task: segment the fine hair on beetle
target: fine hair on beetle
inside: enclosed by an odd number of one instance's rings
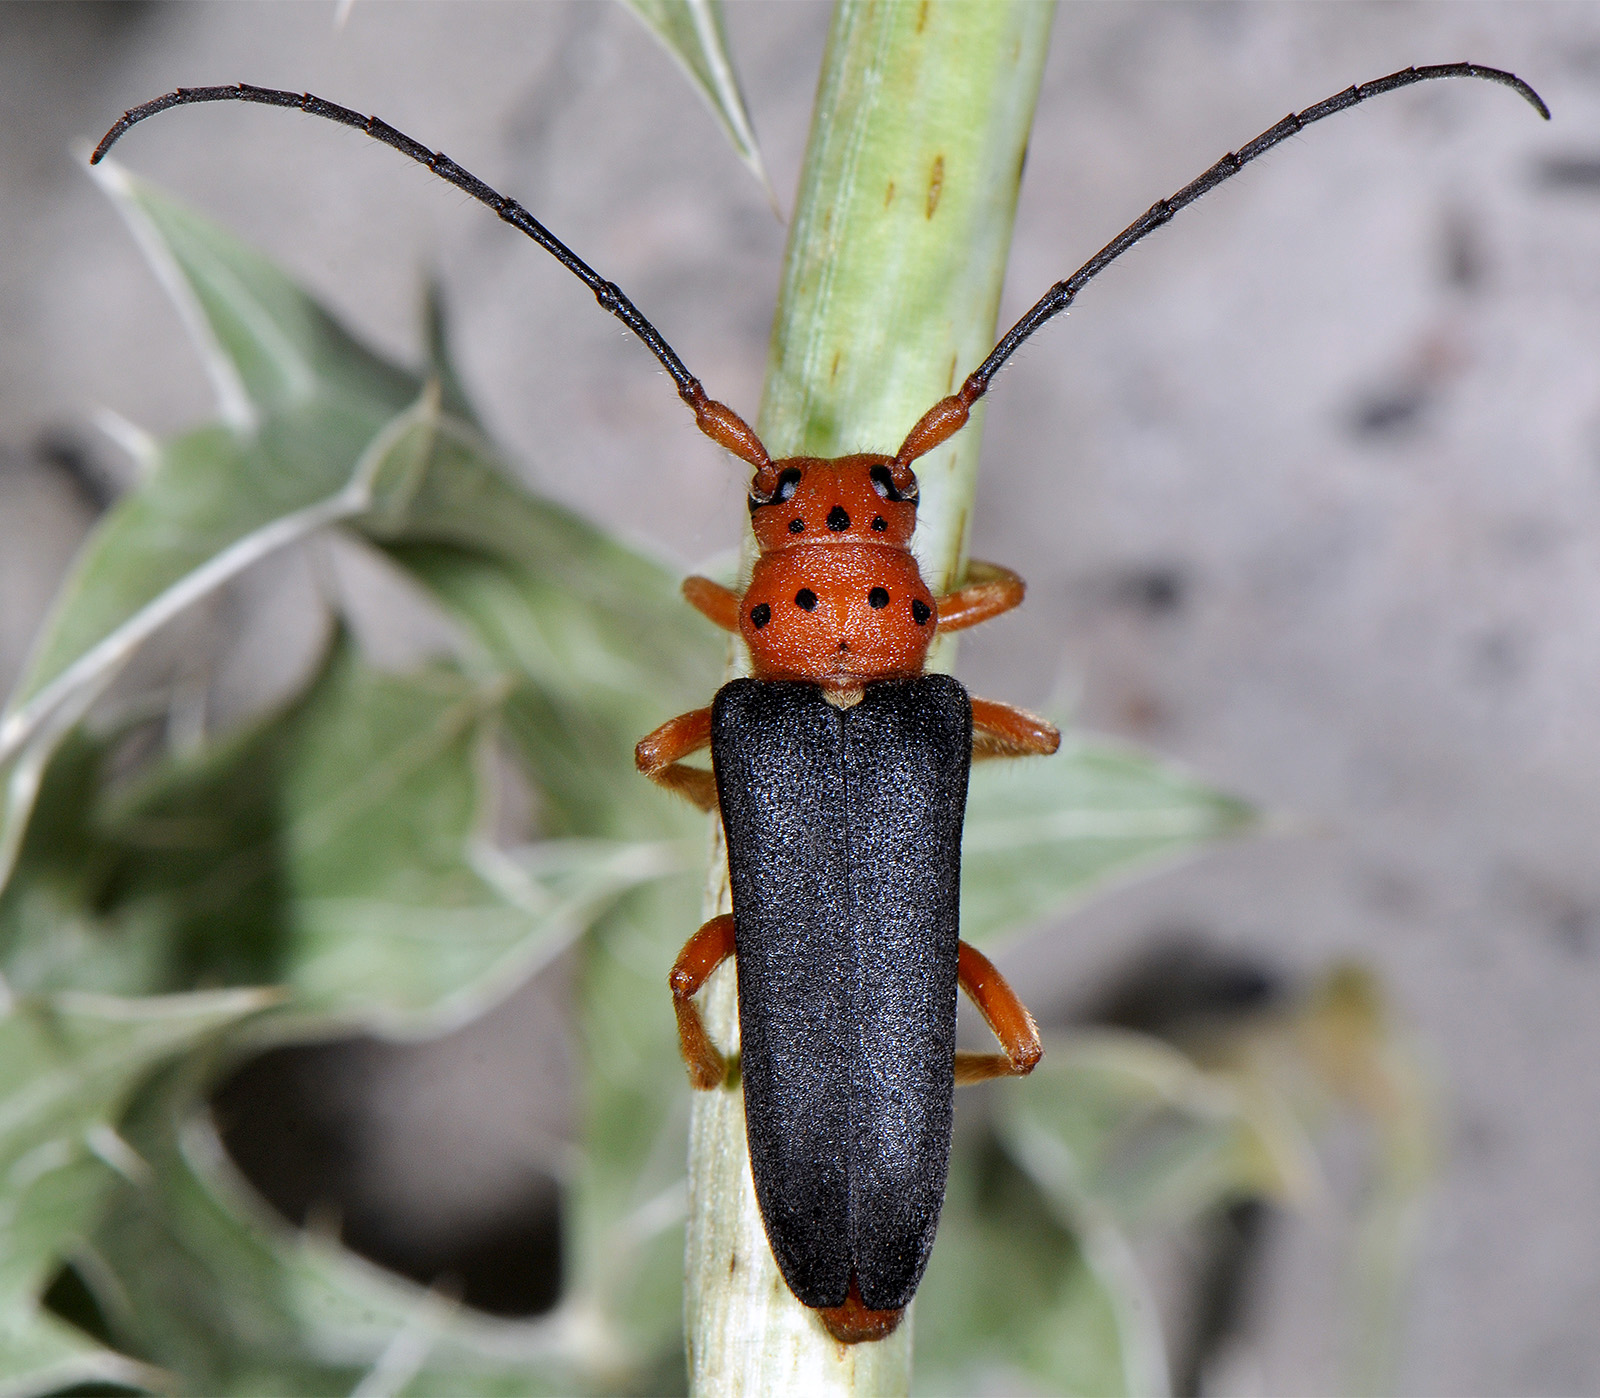
[[[910,551],[917,515],[916,461],[958,433],[1009,357],[1115,260],[1207,192],[1309,125],[1385,93],[1434,79],[1471,78],[1507,85],[1548,120],[1548,108],[1527,83],[1508,72],[1467,62],[1399,70],[1287,116],[1140,216],[1071,275],[1053,285],[1001,338],[955,392],[936,401],[910,428],[896,452],[774,459],[746,420],[712,397],[638,308],[519,204],[387,123],[310,95],[244,85],[179,89],[125,112],[91,155],[94,164],[135,124],[176,106],[231,101],[290,108],[356,128],[410,157],[492,210],[556,258],[659,359],[704,433],[752,469],[748,508],[759,552],[742,593],[700,576],[684,581],[685,598],[715,625],[744,638],[752,674],[722,686],[709,706],[672,718],[637,744],[636,764],[647,777],[722,818],[734,909],[711,919],[688,940],[667,978],[692,1086],[717,1091],[736,1081],[744,1095],[753,1180],[772,1253],[790,1290],[842,1344],[876,1340],[894,1331],[923,1276],[943,1203],[956,1084],[1030,1073],[1044,1052],[1033,1018],[990,961],[959,938],[960,841],[972,761],[1054,753],[1060,735],[1046,720],[1005,703],[973,697],[952,677],[924,672],[933,635],[968,628],[1019,606],[1025,585],[1009,568],[973,561],[961,586],[936,597]],[[730,957],[739,967],[740,1066],[737,1077],[709,1034],[693,997]],[[998,1054],[955,1050],[957,988],[973,1001],[1000,1043]],[[710,771],[684,760],[709,749]]]

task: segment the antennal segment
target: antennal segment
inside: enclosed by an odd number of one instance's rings
[[[955,402],[967,409],[987,391],[990,381],[1015,350],[1046,322],[1066,310],[1085,286],[1108,265],[1187,206],[1263,154],[1311,124],[1384,93],[1429,80],[1462,77],[1498,82],[1518,92],[1546,121],[1551,117],[1547,106],[1531,86],[1510,72],[1466,62],[1406,69],[1345,90],[1298,113],[1292,113],[1236,151],[1225,155],[1210,168],[1169,198],[1159,201],[1069,277],[1053,286],[1002,338],[985,361],[965,380],[961,392],[942,402],[952,404],[946,415],[965,419],[965,412],[956,413]]]
[[[195,103],[234,101],[294,109],[357,129],[401,152],[487,207],[546,250],[590,289],[600,307],[615,316],[654,354],[676,383],[680,397],[694,410],[701,430],[759,470],[768,463],[768,456],[752,429],[727,407],[708,398],[701,385],[654,326],[616,285],[604,279],[516,201],[505,197],[440,152],[428,148],[374,116],[364,116],[315,95],[241,85],[179,89],[131,109],[106,133],[89,159],[96,165],[119,139],[137,123],[172,108]]]

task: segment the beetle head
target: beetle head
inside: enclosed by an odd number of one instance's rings
[[[749,495],[752,524],[761,552],[769,553],[800,545],[869,543],[907,549],[916,521],[917,488],[914,475],[887,456],[862,454],[830,460],[800,457],[784,459],[757,473]]]

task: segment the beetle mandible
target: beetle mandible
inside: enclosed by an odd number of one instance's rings
[[[461,189],[551,253],[658,357],[703,432],[754,470],[748,502],[759,554],[742,595],[700,576],[684,582],[686,599],[713,623],[744,638],[753,673],[722,686],[711,705],[668,721],[637,745],[639,770],[708,811],[719,809],[726,836],[734,912],[712,918],[688,940],[669,977],[683,1055],[696,1089],[725,1083],[728,1066],[708,1035],[693,997],[728,957],[738,964],[741,1069],[753,1178],[769,1241],[787,1285],[842,1343],[882,1338],[896,1327],[925,1270],[944,1195],[956,1083],[1029,1073],[1043,1055],[1033,1018],[987,959],[958,939],[960,837],[972,760],[1055,752],[1060,736],[1051,724],[1014,706],[970,697],[952,677],[923,673],[934,632],[963,630],[1018,606],[1024,582],[1006,568],[973,562],[965,586],[935,598],[910,551],[918,501],[914,462],[959,431],[1005,361],[1110,263],[1209,190],[1305,126],[1385,92],[1439,78],[1470,77],[1509,85],[1548,120],[1546,104],[1515,74],[1467,62],[1406,69],[1349,89],[1283,119],[1150,209],[1031,307],[960,386],[917,420],[894,455],[772,459],[754,430],[729,407],[713,399],[639,310],[516,202],[384,122],[310,95],[244,85],[177,90],[127,111],[93,151],[93,164],[134,124],[175,106],[226,100],[293,108],[365,131]],[[957,1053],[955,1043],[957,985],[983,1013],[1003,1053]],[[683,761],[709,747],[711,771]]]

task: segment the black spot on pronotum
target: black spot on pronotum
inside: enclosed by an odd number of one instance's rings
[[[795,534],[803,532],[805,527],[803,519],[797,517],[790,520],[787,527],[789,532]]]
[[[762,629],[771,619],[771,607],[765,603],[760,603],[752,608],[749,615],[751,623],[756,629]]]
[[[914,620],[919,626],[927,622],[931,614],[931,608],[920,598],[913,598],[911,605],[911,609]]]
[[[871,523],[871,529],[875,532],[884,532],[887,528],[887,521],[881,516],[875,516]]]
[[[815,608],[818,600],[816,595],[810,588],[803,588],[796,593],[795,604],[802,609],[808,612]]]
[[[836,504],[830,511],[827,517],[826,522],[830,531],[839,532],[849,529],[850,525],[850,517],[843,507]]]
[[[875,609],[881,609],[889,605],[890,595],[884,587],[874,587],[869,592],[868,597],[869,605]]]

